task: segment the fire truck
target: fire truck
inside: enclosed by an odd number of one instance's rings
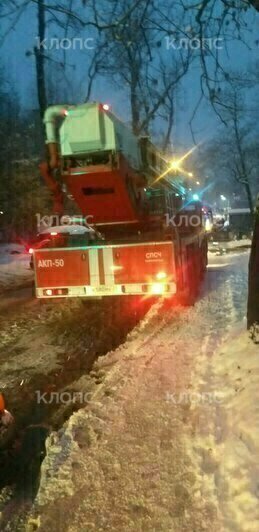
[[[41,164],[41,174],[53,195],[53,214],[50,225],[43,228],[41,235],[41,245],[35,245],[32,253],[35,276],[35,287],[36,297],[42,299],[65,298],[82,298],[87,299],[111,296],[138,296],[142,298],[153,296],[171,297],[179,294],[192,301],[197,293],[207,265],[207,236],[201,202],[189,201],[184,180],[170,163],[152,143],[148,137],[137,137],[111,110],[108,105],[93,102],[75,106],[69,105],[52,106],[47,109],[44,118],[48,156],[46,161]],[[65,211],[66,197],[72,199],[79,210],[76,216],[68,216]]]

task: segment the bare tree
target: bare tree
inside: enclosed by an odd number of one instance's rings
[[[229,169],[236,180],[244,186],[248,202],[252,217],[254,213],[254,205],[253,196],[251,188],[251,182],[255,168],[255,161],[251,154],[251,146],[254,141],[253,131],[255,131],[255,126],[253,123],[251,128],[251,120],[248,106],[246,105],[242,89],[239,84],[232,84],[231,90],[223,93],[218,97],[216,101],[220,108],[223,109],[222,113],[227,126],[227,132],[225,136],[222,140],[222,145],[224,142],[224,149],[228,148],[228,159]]]
[[[254,199],[258,182],[256,174],[256,168],[258,164],[257,157],[259,144],[256,138],[251,137],[251,130],[254,124],[250,122],[240,122],[237,116],[233,111],[233,118],[229,120],[228,127],[222,126],[217,136],[206,146],[201,149],[198,155],[199,160],[197,166],[193,165],[197,174],[209,175],[209,180],[207,184],[212,186],[214,191],[212,197],[219,196],[224,189],[224,195],[229,195],[233,193],[238,194],[244,189],[252,217],[254,213]]]
[[[200,84],[200,95],[194,105],[193,115],[190,124],[192,130],[192,124],[199,110],[204,98],[208,99],[218,117],[222,120],[221,111],[215,103],[218,91],[222,90],[226,85],[232,81],[226,61],[231,46],[233,51],[233,43],[241,44],[248,50],[251,45],[251,31],[252,17],[248,14],[249,8],[257,16],[254,8],[258,9],[258,2],[251,2],[247,0],[203,0],[199,2],[195,0],[181,0],[177,2],[170,2],[170,0],[165,0],[156,5],[152,21],[153,27],[157,27],[166,42],[168,48],[174,53],[181,48],[191,48],[193,59],[199,68]]]
[[[48,103],[48,94],[46,78],[46,66],[50,63],[56,63],[59,74],[63,70],[63,81],[68,84],[67,71],[67,67],[72,69],[75,65],[67,65],[66,56],[66,51],[63,46],[63,55],[62,60],[57,54],[53,54],[50,47],[46,46],[46,34],[53,24],[63,33],[63,39],[67,40],[69,36],[71,37],[85,31],[85,28],[92,28],[101,34],[101,32],[110,30],[113,28],[122,28],[127,25],[128,19],[142,1],[138,0],[129,3],[128,8],[121,13],[115,13],[108,19],[104,20],[101,14],[102,13],[101,4],[97,10],[97,3],[93,2],[90,10],[89,6],[90,2],[83,0],[79,4],[73,0],[58,2],[54,0],[4,0],[1,6],[0,17],[8,19],[9,23],[2,36],[2,40],[8,37],[10,31],[15,27],[25,10],[34,6],[36,7],[37,24],[38,26],[37,45],[33,46],[33,51],[29,50],[26,55],[35,57],[37,90],[39,106],[41,117],[43,115]],[[96,46],[88,65],[86,85],[87,86],[85,99],[89,100],[94,80],[99,71],[100,63],[103,58],[104,43],[100,38],[100,43]],[[55,41],[58,42],[58,37],[55,37]]]
[[[87,28],[92,28],[98,38],[97,51],[93,54],[88,71],[89,81],[86,91],[88,100],[95,77],[101,72],[128,90],[133,127],[136,132],[146,131],[173,89],[188,71],[192,62],[199,63],[201,96],[194,106],[194,118],[204,97],[208,98],[217,114],[222,118],[221,111],[216,102],[218,91],[232,80],[222,60],[221,48],[227,49],[229,43],[236,40],[247,45],[246,37],[249,32],[247,13],[248,9],[258,10],[258,0],[201,0],[182,0],[175,2],[167,0],[126,0],[122,3],[117,0],[82,0],[78,2],[71,0],[2,0],[0,17],[7,17],[10,22],[2,37],[6,36],[15,26],[25,9],[35,5],[38,11],[39,36],[45,36],[44,29],[52,23],[63,30],[65,37],[72,31],[82,32]],[[50,57],[43,48],[34,50],[38,75],[38,90],[41,110],[44,105],[44,64]],[[165,87],[161,80],[163,73],[160,67],[161,59],[173,65],[168,67],[168,81],[171,74],[171,79]],[[173,50],[173,56],[165,58],[166,47]],[[99,49],[103,50],[107,46],[107,56],[105,62]],[[179,75],[176,75],[175,63],[177,63]],[[66,63],[64,50],[63,65]],[[156,97],[160,90],[160,98]],[[147,68],[144,72],[144,62]]]
[[[259,161],[258,120],[257,106],[253,101],[253,97],[255,92],[252,85],[241,80],[246,75],[232,72],[232,78],[238,80],[232,84],[230,89],[220,92],[215,102],[220,109],[224,122],[218,130],[218,132],[210,142],[200,148],[197,155],[196,170],[199,176],[199,172],[209,176],[216,195],[222,194],[222,189],[227,193],[239,193],[242,188],[245,192],[248,204],[252,215],[254,214],[254,200],[259,187],[258,165]]]
[[[99,73],[119,87],[128,95],[132,128],[136,134],[147,134],[155,120],[164,109],[163,117],[170,110],[170,124],[167,139],[169,139],[171,133],[173,113],[172,98],[173,91],[187,72],[192,56],[190,50],[179,51],[176,58],[170,59],[170,66],[165,61],[163,44],[161,40],[162,35],[154,23],[154,18],[156,14],[156,2],[149,0],[144,0],[129,14],[131,2],[127,0],[122,4],[114,0],[110,0],[107,6],[107,17],[106,22],[109,28],[102,32],[102,39],[106,46],[106,60],[99,64]],[[127,13],[127,24],[120,24],[115,28],[109,24],[114,16],[120,20],[124,20]]]

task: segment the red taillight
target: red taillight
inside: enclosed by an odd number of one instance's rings
[[[43,290],[43,295],[46,296],[50,297],[53,296],[63,296],[68,295],[68,289],[66,288],[54,288],[52,289],[51,288]]]
[[[28,250],[29,254],[33,254],[33,248],[29,248],[29,252]]]
[[[110,105],[108,104],[103,104],[102,106],[103,110],[108,111],[110,110]]]

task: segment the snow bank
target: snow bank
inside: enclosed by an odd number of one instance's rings
[[[205,412],[200,408],[194,408],[199,424],[199,429],[195,441],[194,447],[201,472],[201,483],[205,492],[216,495],[225,531],[246,532],[256,532],[259,528],[259,377],[259,346],[252,343],[247,332],[238,330],[231,336],[215,354],[211,363],[206,364],[204,359],[200,361],[200,368],[203,364],[204,372],[203,379],[200,383],[200,391],[209,389],[214,394],[220,392],[220,399]]]
[[[25,253],[23,246],[15,244],[6,244],[8,245],[0,244],[0,292],[10,288],[14,288],[26,284],[33,279],[33,274],[29,266],[29,257],[28,253]]]
[[[241,248],[250,248],[252,243],[251,239],[241,239],[243,240],[223,241],[218,241],[216,240],[212,242],[209,242],[209,250],[213,252],[222,250],[229,250],[229,251]]]

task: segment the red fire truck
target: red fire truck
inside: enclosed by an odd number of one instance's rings
[[[64,298],[73,297],[88,298],[108,296],[126,296],[137,295],[143,297],[154,295],[171,297],[177,293],[187,295],[191,301],[197,292],[207,266],[207,238],[201,202],[188,201],[184,180],[156,148],[147,137],[138,138],[111,111],[108,106],[94,102],[76,106],[63,105],[50,107],[45,114],[46,140],[48,147],[48,161],[41,164],[41,173],[54,196],[54,212],[41,232],[40,242],[33,248],[33,259],[37,298]],[[73,199],[80,210],[77,218],[63,214],[66,194]]]

